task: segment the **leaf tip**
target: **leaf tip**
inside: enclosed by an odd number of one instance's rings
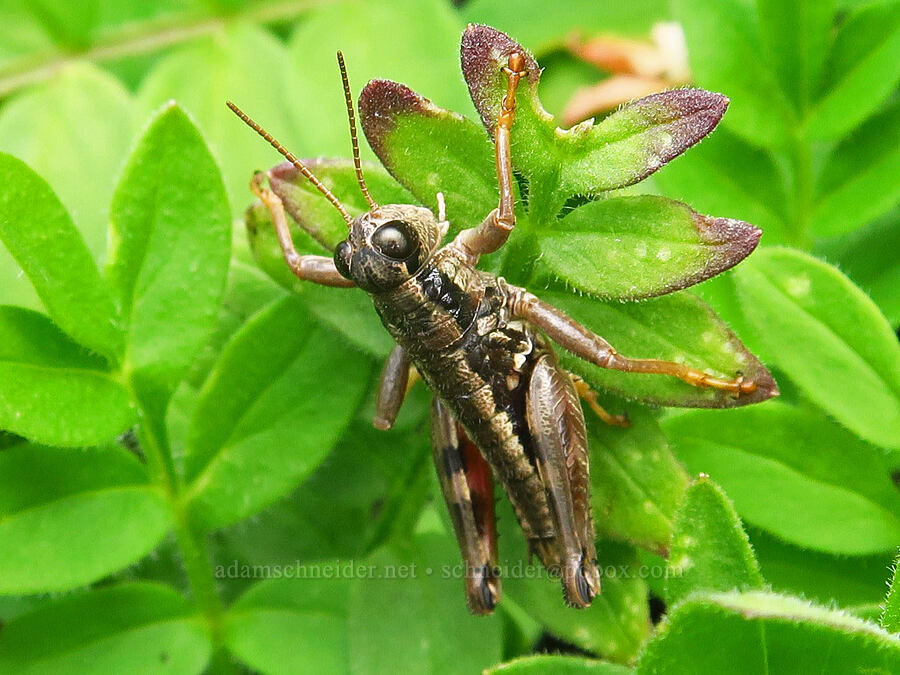
[[[365,86],[360,95],[358,103],[363,131],[372,149],[387,167],[387,140],[394,128],[397,116],[416,114],[431,114],[433,106],[429,101],[405,85],[390,80],[374,79]]]
[[[518,52],[524,56],[528,82],[533,86],[537,84],[540,76],[540,69],[534,57],[521,45],[504,33],[492,27],[481,24],[469,24],[465,30],[461,39],[460,54],[461,68],[472,99],[486,128],[493,129],[499,109],[500,99],[496,90],[503,85],[502,70],[511,54]]]

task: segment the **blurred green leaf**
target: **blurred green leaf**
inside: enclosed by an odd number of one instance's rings
[[[271,304],[249,320],[228,344],[203,389],[189,431],[186,466],[191,506],[206,529],[218,528],[248,516],[290,491],[306,475],[313,470],[332,447],[355,411],[367,383],[370,366],[368,360],[336,343],[331,334],[310,324],[304,306],[291,297]]]
[[[688,413],[666,420],[663,425],[678,455],[693,473],[707,473],[724,488],[744,519],[789,541],[814,550],[851,555],[870,554],[892,549],[900,539],[900,498],[888,477],[887,468],[878,450],[856,438],[819,414],[772,402],[763,406],[731,411],[725,415]],[[765,491],[766,499],[759,499],[761,489]]]
[[[229,650],[253,668],[266,673],[349,673],[351,656],[348,652],[348,600],[352,575],[360,563],[335,561],[318,563],[303,567],[284,566],[282,573],[292,574],[297,572],[299,576],[290,578],[274,578],[258,583],[233,604],[226,619],[225,642]]]
[[[236,21],[227,24],[220,33],[187,44],[161,60],[143,81],[137,96],[136,107],[144,118],[173,98],[192,115],[220,166],[230,202],[236,215],[251,197],[248,186],[252,171],[272,166],[280,157],[272,148],[243,124],[225,105],[226,100],[233,100],[289,147],[295,148],[296,137],[291,131],[287,110],[295,91],[287,95],[285,85],[287,53],[282,44],[263,28]]]
[[[107,370],[104,360],[75,343],[44,315],[19,307],[0,305],[0,427],[39,442],[64,446],[79,446],[105,442],[127,429],[135,420],[134,404],[129,393]]]
[[[687,293],[674,294],[639,303],[600,302],[594,299],[558,292],[540,292],[542,299],[567,313],[583,325],[609,341],[618,352],[632,358],[659,358],[683,363],[720,376],[731,378],[740,373],[757,383],[757,391],[737,399],[722,390],[696,388],[670,376],[622,372],[599,368],[561,350],[561,360],[566,368],[580,375],[597,388],[608,390],[618,395],[656,405],[670,405],[690,407],[726,407],[750,403],[769,398],[777,391],[773,380],[764,367],[702,301]]]
[[[900,633],[900,564],[895,560],[889,590],[880,619],[880,625],[886,630],[892,633]]]
[[[760,21],[761,40],[772,61],[772,69],[780,81],[785,95],[792,100],[799,110],[804,110],[817,89],[821,78],[824,61],[830,44],[833,20],[833,0],[794,0],[790,2],[779,0],[757,0],[757,9]]]
[[[895,209],[884,217],[868,226],[846,236],[821,242],[816,253],[830,261],[847,275],[876,302],[892,327],[900,327],[900,293],[895,292],[900,286],[900,258],[895,254],[900,248],[900,209]]]
[[[848,18],[836,37],[825,72],[826,89],[811,111],[805,123],[805,135],[812,140],[828,140],[840,138],[873,113],[894,90],[900,77],[900,4],[893,2],[881,2],[863,6]]]
[[[18,159],[0,152],[0,182],[4,187],[0,197],[0,239],[25,272],[51,316],[59,326],[81,344],[113,360],[120,356],[122,348],[122,334],[116,320],[113,304],[87,248],[65,209],[47,183]]]
[[[885,575],[890,566],[893,551],[869,556],[846,556],[822,553],[788,543],[760,529],[748,527],[751,541],[764,577],[773,590],[800,596],[826,606],[838,606],[846,608],[879,603],[884,597]]]
[[[675,458],[653,414],[642,406],[630,404],[625,408],[630,424],[628,429],[607,425],[588,410],[586,416],[591,457],[591,497],[596,531],[602,536],[627,541],[656,552],[665,552],[669,550],[676,507],[688,482],[688,478],[679,462]],[[620,412],[611,406],[606,406],[616,413]]]
[[[689,663],[695,672],[735,672],[736,667],[742,672],[868,672],[889,673],[895,671],[900,658],[900,640],[876,626],[844,613],[819,607],[798,598],[757,591],[744,593],[719,593],[686,601],[674,610],[654,640],[648,644],[637,669],[638,674],[668,672],[672,663]]]
[[[474,122],[457,114],[438,107],[404,85],[389,80],[375,80],[367,84],[360,97],[360,114],[363,128],[370,145],[391,174],[414,194],[420,202],[437,212],[437,193],[442,192],[445,198],[448,217],[455,230],[477,226],[498,203],[493,148],[483,129]]]
[[[562,281],[569,287],[606,299],[630,300],[671,293],[709,278],[738,263],[754,249],[760,235],[759,230],[741,221],[700,215],[684,204],[655,196],[631,196],[599,200],[577,208],[560,220],[557,225],[539,233],[541,255],[536,265],[536,272],[539,276]]]
[[[813,230],[822,237],[851,232],[895,207],[900,199],[900,100],[866,122],[840,143],[830,155],[822,171],[817,188],[819,195],[815,209],[810,217]]]
[[[762,245],[785,242],[789,233],[789,222],[786,214],[788,198],[785,192],[783,175],[770,151],[754,147],[726,128],[718,129],[700,144],[675,162],[669,164],[654,175],[654,180],[667,196],[684,201],[701,212],[723,214],[749,222],[763,230]]]
[[[142,398],[154,408],[161,410],[214,328],[228,270],[231,230],[226,196],[216,164],[198,131],[181,109],[173,104],[164,108],[153,120],[130,158],[112,203],[111,257],[106,271],[128,333],[125,369]]]
[[[125,451],[114,447],[79,450],[66,450],[20,445],[0,452],[0,593],[21,594],[63,590],[90,583],[135,561],[155,547],[170,527],[168,507],[162,495],[148,483],[144,469]]]
[[[524,656],[483,671],[487,675],[579,675],[585,673],[589,673],[597,675],[627,675],[634,672],[632,668],[621,665],[590,659],[572,656],[549,654]]]
[[[101,260],[106,252],[109,197],[132,138],[132,103],[129,95],[116,79],[90,64],[75,62],[65,66],[47,83],[25,90],[10,99],[0,113],[0,149],[21,159],[47,180],[71,215],[95,260]],[[0,252],[0,302],[40,307],[26,279],[14,276],[18,268]]]
[[[363,83],[374,78],[388,78],[403,82],[447,109],[469,114],[471,107],[459,76],[458,55],[459,36],[464,26],[446,0],[396,0],[390,3],[346,0],[326,4],[310,12],[291,37],[287,66],[286,86],[291,95],[287,108],[301,139],[302,155],[348,156],[350,146],[345,106],[335,52],[340,49],[345,57],[353,92],[359,91]],[[362,148],[365,155],[371,156],[367,148]]]
[[[763,578],[746,533],[732,503],[721,488],[702,473],[687,489],[677,512],[672,546],[666,578],[666,602],[675,604],[697,591],[722,591],[756,589],[763,587]]]
[[[106,588],[75,596],[61,599],[13,621],[0,632],[0,670],[25,674],[84,672],[87,663],[94,672],[197,673],[202,672],[211,652],[210,640],[200,620],[192,615],[189,602],[171,588],[155,584],[139,583]]]
[[[768,249],[759,252],[734,273],[740,298],[749,323],[756,329],[759,340],[765,347],[766,357],[790,376],[809,398],[848,428],[870,441],[891,448],[900,447],[900,352],[895,335],[873,302],[838,270],[808,255],[789,249]]]
[[[674,17],[681,22],[689,48],[690,62],[695,81],[703,87],[726,92],[732,103],[723,125],[750,142],[765,147],[784,147],[789,143],[796,120],[795,111],[779,85],[775,74],[767,68],[760,32],[759,20],[750,3],[743,0],[672,0],[670,4]]]
[[[392,673],[403,672],[438,673],[477,672],[501,660],[501,624],[498,616],[474,618],[468,614],[463,589],[462,568],[452,535],[422,534],[408,546],[396,550],[382,549],[366,560],[367,571],[362,574],[354,573],[350,591],[348,625],[348,653],[351,671],[369,673]]]

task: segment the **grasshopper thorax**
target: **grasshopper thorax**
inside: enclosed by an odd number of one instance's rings
[[[348,238],[335,248],[334,261],[338,272],[361,288],[373,294],[389,292],[417,274],[438,249],[444,232],[444,227],[429,209],[413,205],[393,204],[378,206],[354,219],[351,225]]]

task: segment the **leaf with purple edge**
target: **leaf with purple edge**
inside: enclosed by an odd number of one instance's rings
[[[442,192],[446,202],[448,216],[455,229],[476,226],[497,204],[497,191],[491,142],[477,124],[455,113],[442,109],[402,84],[386,80],[372,80],[361,92],[359,104],[362,127],[370,145],[389,172],[423,204],[437,211],[437,192]]]
[[[347,226],[342,217],[311,183],[290,162],[284,162],[267,171],[267,175],[271,188],[284,204],[285,209],[295,222],[330,254],[336,245],[347,237]],[[302,162],[331,191],[337,196],[353,216],[369,210],[358,184],[352,160],[322,159],[307,159]],[[412,196],[392,179],[382,167],[374,163],[364,162],[363,167],[364,177],[374,199],[380,204],[401,203],[412,203]]]
[[[588,121],[567,130],[558,129],[554,120],[543,108],[538,98],[539,67],[531,55],[508,36],[488,26],[470,25],[462,37],[461,65],[472,98],[486,128],[493,132],[507,85],[507,77],[503,70],[511,53],[519,52],[525,55],[525,67],[528,73],[519,88],[517,113],[511,136],[513,165],[529,179],[530,213],[539,222],[546,222],[555,216],[568,198],[574,195],[587,195],[624,187],[640,181],[707,135],[718,123],[728,106],[728,99],[722,95],[697,89],[675,90],[652,95],[625,106],[598,124]]]
[[[581,376],[594,387],[653,405],[707,408],[728,408],[759,402],[778,395],[778,388],[770,373],[709,307],[694,295],[684,292],[636,303],[605,302],[561,292],[540,292],[541,298],[567,313],[580,323],[608,340],[620,353],[633,358],[658,358],[682,363],[719,377],[734,378],[740,374],[756,383],[756,391],[738,398],[723,390],[693,387],[672,376],[622,372],[597,367],[560,349],[560,359],[567,369]]]
[[[666,294],[700,282],[734,266],[755,249],[761,234],[760,229],[739,220],[709,217],[696,213],[685,204],[656,196],[630,196],[590,202],[576,209],[560,220],[557,226],[540,232],[539,237],[541,256],[536,265],[535,273],[538,278],[561,280],[570,287],[602,298],[630,300]]]

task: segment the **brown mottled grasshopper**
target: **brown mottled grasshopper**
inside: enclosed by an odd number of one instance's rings
[[[601,589],[591,511],[586,430],[578,395],[607,423],[627,425],[627,420],[602,410],[587,385],[561,368],[549,341],[602,368],[674,376],[694,386],[717,388],[743,398],[768,398],[754,394],[759,383],[736,374],[733,379],[715,377],[683,364],[661,360],[628,358],[618,353],[608,342],[525,290],[476,268],[480,256],[502,248],[516,224],[509,137],[515,119],[517,86],[533,66],[524,53],[511,49],[504,68],[507,84],[494,135],[499,204],[477,227],[464,230],[442,247],[449,226],[440,194],[438,213],[413,204],[377,204],[370,194],[361,170],[354,111],[342,56],[338,55],[348,111],[356,177],[370,210],[355,218],[304,164],[229,101],[229,107],[289,160],[338,210],[349,228],[349,236],[336,247],[332,258],[299,254],[294,248],[283,203],[257,173],[251,187],[270,212],[285,259],[297,278],[329,286],[358,287],[369,294],[383,323],[397,343],[381,375],[374,424],[380,429],[390,429],[402,404],[413,372],[417,372],[434,394],[431,417],[434,462],[466,567],[465,585],[468,607],[476,614],[492,613],[500,598],[492,476],[503,485],[534,555],[553,573],[561,577],[565,599],[572,607],[587,607]]]

